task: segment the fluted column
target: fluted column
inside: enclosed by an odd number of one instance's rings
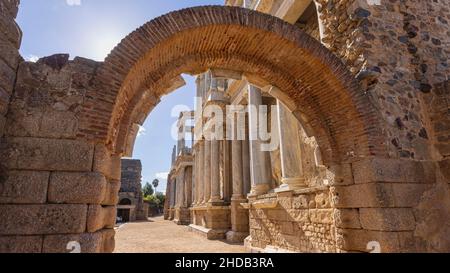
[[[198,196],[197,204],[201,206],[204,202],[204,183],[205,179],[204,164],[205,159],[204,154],[204,142],[203,140],[199,142],[198,147],[199,151],[198,158],[198,186],[197,190]]]
[[[242,141],[242,157],[243,177],[243,184],[244,196],[248,195],[250,193],[251,189],[251,184],[250,163],[251,163],[250,156],[250,144],[248,134],[244,141]]]
[[[179,191],[179,202],[178,206],[180,207],[184,207],[185,201],[185,167],[182,167],[181,169],[177,180],[179,180],[179,188],[180,186],[178,193]]]
[[[232,199],[242,199],[244,198],[243,189],[243,167],[242,154],[243,156],[242,149],[242,141],[234,139],[233,141],[232,139],[232,167],[233,189],[233,194]]]
[[[211,145],[211,162],[210,160],[211,168],[211,197],[210,202],[214,204],[222,202],[220,194],[220,159],[219,155],[220,149],[220,140],[215,140],[210,141]]]
[[[280,147],[281,156],[282,178],[282,186],[276,191],[293,190],[305,187],[305,181],[302,167],[300,138],[299,136],[300,128],[298,120],[293,115],[279,100],[278,103],[278,115],[279,125]]]
[[[250,85],[249,88],[249,104],[251,108],[249,112],[249,125],[250,135],[252,138],[250,141],[250,152],[251,164],[250,169],[252,186],[251,195],[258,195],[265,194],[271,189],[271,165],[269,152],[263,151],[261,145],[262,143],[259,139],[258,131],[261,122],[268,122],[266,121],[259,121],[259,108],[262,104],[262,92],[260,89]]]
[[[203,169],[204,175],[203,174],[204,179],[203,182],[204,186],[203,199],[203,203],[207,204],[210,200],[211,196],[211,141],[204,140],[203,144],[204,148],[204,171]]]

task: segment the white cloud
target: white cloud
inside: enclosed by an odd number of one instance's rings
[[[31,54],[25,57],[26,62],[27,61],[32,62],[37,62],[39,59],[39,57],[35,55]]]
[[[80,6],[82,4],[81,0],[66,0],[67,5],[72,6]]]
[[[170,172],[159,172],[161,173],[156,173],[155,176],[157,179],[163,180],[167,180],[169,173]]]
[[[142,126],[140,126],[139,129],[137,136],[138,138],[142,136],[146,135],[146,128],[145,128]]]

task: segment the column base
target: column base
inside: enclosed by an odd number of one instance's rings
[[[304,183],[304,179],[299,180],[297,179],[293,180],[289,180],[290,182],[291,183],[286,183],[282,185],[278,188],[274,190],[276,194],[277,193],[292,191],[303,189],[307,187],[308,186]],[[296,181],[296,183],[293,183],[291,182]],[[283,181],[285,181],[284,178]],[[300,181],[302,182],[299,182]]]
[[[174,223],[176,223],[178,225],[189,225],[190,223],[191,218],[190,214],[190,210],[186,208],[177,208],[175,211],[175,218]]]
[[[245,239],[249,236],[249,233],[247,232],[240,232],[230,231],[226,233],[226,240],[231,243],[243,243]]]
[[[262,184],[258,185],[252,186],[251,193],[250,191],[249,197],[253,197],[266,194],[271,190],[270,185],[266,184]]]

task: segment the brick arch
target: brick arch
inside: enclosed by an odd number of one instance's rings
[[[355,157],[384,154],[385,150],[375,110],[372,106],[367,94],[363,93],[357,82],[341,61],[318,42],[294,26],[274,17],[253,11],[234,7],[209,6],[186,9],[170,13],[151,21],[139,28],[124,39],[110,54],[106,59],[98,74],[99,90],[88,92],[80,136],[103,141],[118,154],[124,151],[128,132],[136,120],[137,112],[147,111],[141,102],[143,97],[150,94],[157,99],[170,88],[170,83],[182,73],[199,74],[211,68],[231,69],[243,72],[244,76],[262,85],[272,85],[283,91],[277,97],[291,106],[292,110],[301,121],[316,136],[324,154],[324,162],[328,163],[344,161]],[[95,116],[95,124],[88,123],[91,116]]]

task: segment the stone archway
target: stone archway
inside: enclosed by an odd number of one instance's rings
[[[3,251],[66,252],[67,241],[80,241],[83,252],[111,252],[114,247],[114,225],[120,176],[120,157],[125,150],[128,137],[134,125],[142,121],[156,104],[161,95],[173,90],[181,73],[197,74],[212,68],[237,78],[244,77],[258,86],[275,86],[280,91],[272,94],[285,103],[311,134],[315,135],[322,149],[324,163],[335,171],[338,184],[335,189],[335,225],[342,229],[349,228],[349,232],[337,238],[337,250],[364,250],[366,241],[359,242],[356,238],[384,240],[388,243],[396,234],[387,232],[368,232],[372,227],[384,229],[396,216],[380,209],[373,222],[368,221],[357,229],[345,221],[360,217],[358,208],[408,205],[393,203],[390,189],[381,184],[371,183],[355,185],[355,180],[374,182],[391,181],[389,175],[376,171],[390,163],[376,158],[386,156],[386,147],[375,109],[371,105],[368,95],[360,89],[358,83],[338,58],[316,41],[295,27],[276,18],[246,9],[216,6],[192,8],[170,13],[149,22],[128,36],[117,46],[102,64],[79,58],[68,62],[68,56],[54,56],[42,59],[37,64],[23,63],[19,69],[18,80],[8,116],[7,132],[2,143],[5,173],[2,177],[11,188],[11,196],[1,202],[0,238]],[[82,102],[73,104],[66,108],[61,106],[55,116],[45,116],[48,100],[41,104],[31,99],[43,95],[30,86],[33,79],[43,81],[56,89],[78,92]],[[27,196],[20,188],[27,188],[26,181],[33,181],[35,196]],[[43,124],[53,121],[54,127],[31,127],[29,120],[34,118]],[[25,117],[23,108],[36,110],[37,114]],[[366,210],[364,214],[370,218],[373,211]],[[364,200],[354,198],[363,194]],[[397,245],[390,250],[400,249]]]
[[[384,151],[376,114],[367,97],[361,90],[357,82],[340,60],[319,43],[297,28],[275,17],[240,8],[219,6],[192,8],[170,13],[144,25],[128,36],[111,52],[98,72],[98,81],[102,83],[102,88],[87,93],[92,102],[88,102],[79,135],[91,139],[105,140],[115,153],[124,153],[128,133],[132,128],[157,102],[160,96],[169,92],[181,73],[198,74],[212,68],[234,71],[233,76],[244,76],[259,86],[272,85],[283,91],[274,95],[287,104],[300,120],[316,136],[325,154],[325,162],[330,163],[362,156],[375,155],[382,155]],[[153,105],[139,103],[144,97],[153,100]]]

